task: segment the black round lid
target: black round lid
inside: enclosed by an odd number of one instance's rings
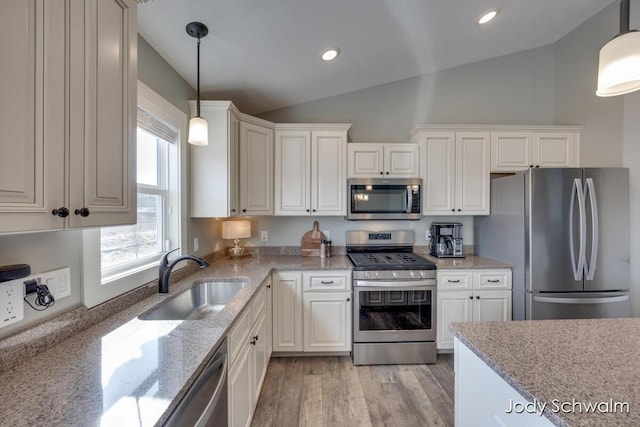
[[[30,265],[26,264],[15,264],[13,265],[0,266],[0,282],[4,282],[17,279],[23,278],[29,276],[31,273],[31,269]]]

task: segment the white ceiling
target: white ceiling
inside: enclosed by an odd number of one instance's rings
[[[201,91],[203,99],[230,99],[244,112],[255,114],[365,88],[554,43],[583,22],[616,0],[154,0],[138,6],[139,33],[195,88],[196,84],[196,40],[185,33],[185,25],[193,21],[200,21],[209,27],[209,35],[201,40]],[[342,53],[333,63],[323,63],[319,57],[323,49],[337,45]],[[482,26],[475,23],[482,13],[496,7],[500,9],[498,17],[489,24]]]

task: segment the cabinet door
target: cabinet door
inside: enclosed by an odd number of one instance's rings
[[[471,271],[452,270],[452,271],[441,270],[437,272],[437,290],[472,290],[473,286],[473,272]]]
[[[419,176],[419,146],[415,144],[388,144],[384,146],[384,176],[396,178],[414,178]]]
[[[302,313],[302,286],[301,273],[295,272],[280,272],[273,275],[273,352],[292,351],[303,351],[303,344],[302,340],[303,334],[302,324],[303,320]]]
[[[303,297],[304,303],[304,352],[331,351],[351,351],[351,321],[352,305],[350,292],[333,293],[313,292],[305,292]]]
[[[0,70],[0,128],[2,132],[0,145],[0,232],[58,229],[63,228],[64,220],[51,214],[52,208],[66,207],[64,202],[65,88],[65,0],[5,0],[0,3],[0,54],[3,60]]]
[[[227,131],[228,133],[226,139],[228,154],[222,161],[226,161],[227,180],[228,184],[226,189],[227,195],[227,199],[226,210],[229,217],[241,215],[241,206],[240,187],[241,183],[240,174],[240,125],[241,123],[237,114],[231,110],[228,113]],[[199,155],[196,147],[195,155]],[[210,186],[208,192],[210,193]]]
[[[246,342],[236,362],[230,365],[228,377],[228,415],[229,417],[228,426],[233,427],[247,427],[252,417],[255,403],[254,398],[254,394],[253,380],[255,376],[252,356],[251,345]]]
[[[525,170],[534,164],[533,157],[533,141],[531,132],[508,132],[491,132],[491,172],[511,172]]]
[[[275,215],[305,215],[310,213],[310,180],[311,176],[310,165],[310,131],[297,131],[286,130],[276,131],[275,154]]]
[[[421,164],[420,169],[424,187],[423,204],[423,215],[451,215],[454,210],[455,178],[455,134],[451,132],[423,132],[419,135]]]
[[[502,270],[482,270],[473,272],[473,288],[480,290],[488,289],[493,290],[504,289],[511,289],[512,285],[512,271],[508,269]]]
[[[334,216],[346,216],[346,132],[334,131],[314,131],[310,134],[312,139],[311,148],[311,207],[313,215]]]
[[[533,134],[534,144],[533,161],[535,166],[544,167],[574,167],[578,165],[577,133],[573,132],[536,132]]]
[[[384,174],[383,169],[384,155],[383,144],[351,143],[346,145],[348,146],[348,178],[379,177]]]
[[[488,215],[490,210],[490,148],[488,132],[456,132],[456,148],[455,152],[456,162],[456,204],[455,214],[467,215]]]
[[[441,291],[437,293],[437,349],[452,349],[454,338],[448,328],[450,323],[455,322],[468,322],[472,321],[473,315],[472,311],[473,307],[473,295],[471,291]]]
[[[256,323],[250,338],[253,347],[251,351],[253,359],[253,374],[254,376],[252,380],[253,393],[252,400],[252,413],[258,400],[260,392],[266,373],[269,360],[267,344],[268,337],[267,328],[266,315],[262,314],[256,321]]]
[[[136,57],[137,29],[136,4],[134,0],[87,0],[83,2],[71,2],[69,88],[70,92],[69,161],[69,227],[81,227],[136,223],[136,144],[137,62]],[[82,209],[88,209],[89,216],[79,215]]]
[[[250,123],[240,122],[240,193],[241,201],[240,206],[242,215],[273,215],[273,130]]]
[[[512,296],[511,291],[474,291],[473,308],[473,321],[502,321],[511,320],[512,313],[511,308],[511,300]]]

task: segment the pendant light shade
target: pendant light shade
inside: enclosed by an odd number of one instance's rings
[[[208,34],[208,28],[204,24],[197,22],[190,22],[186,28],[186,32],[191,36],[197,39],[197,112],[195,117],[191,118],[189,123],[188,142],[193,145],[200,146],[204,146],[208,145],[208,125],[205,119],[200,116],[200,39],[204,37]]]
[[[622,0],[620,6],[620,34],[604,46],[600,51],[599,59],[598,80],[596,95],[603,97],[622,95],[640,89],[640,32],[634,31],[629,31],[629,0]]]

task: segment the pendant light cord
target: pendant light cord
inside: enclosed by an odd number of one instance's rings
[[[620,7],[620,35],[625,34],[629,32],[630,20],[630,0],[621,0]]]
[[[200,117],[200,37],[198,37],[197,40],[197,117]]]

